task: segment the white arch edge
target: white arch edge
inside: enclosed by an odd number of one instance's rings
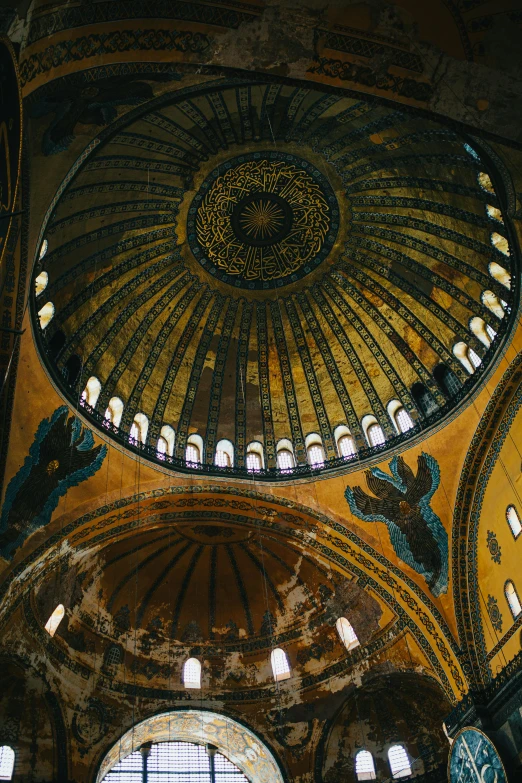
[[[117,740],[103,758],[95,782],[100,783],[114,765],[147,742],[182,741],[204,744],[211,743],[244,773],[249,780],[255,783],[285,783],[281,770],[273,754],[253,731],[228,716],[211,711],[192,709],[184,709],[160,713],[145,719],[130,729]]]

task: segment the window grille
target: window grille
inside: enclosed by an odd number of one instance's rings
[[[274,678],[276,682],[290,678],[291,672],[287,656],[285,652],[280,648],[275,648],[271,654],[271,662]]]
[[[0,747],[0,780],[12,780],[15,758],[14,750],[9,746],[5,745]]]
[[[375,768],[372,754],[368,751],[362,750],[357,753],[355,760],[355,769],[357,780],[361,781],[376,780]]]
[[[246,460],[247,466],[247,470],[252,471],[260,471],[262,467],[260,455],[255,452],[248,452]]]
[[[376,424],[371,424],[368,428],[367,433],[367,437],[369,442],[371,446],[376,446],[381,445],[385,443],[385,438],[384,433],[380,425]]]
[[[201,664],[197,658],[190,658],[185,663],[183,669],[183,682],[186,688],[201,689]]]
[[[185,742],[161,742],[152,745],[149,755],[144,758],[138,749],[116,764],[104,778],[104,783],[174,783],[250,783],[241,770],[221,753],[216,752],[212,761],[204,745]]]
[[[506,512],[507,520],[512,532],[514,537],[517,538],[520,534],[522,530],[522,524],[519,517],[515,507],[511,505],[508,508]]]
[[[391,771],[393,778],[398,778],[410,776],[412,771],[407,752],[402,745],[393,745],[388,752],[388,757]]]
[[[281,449],[277,454],[277,461],[279,469],[286,471],[291,470],[294,466],[294,461],[292,453],[286,449]]]
[[[217,450],[215,458],[215,464],[220,467],[230,467],[230,456],[226,451],[222,450]]]
[[[486,324],[486,331],[491,341],[493,341],[497,335],[497,332],[488,324]]]
[[[468,354],[473,366],[476,368],[478,368],[482,362],[481,358],[478,355],[472,348],[469,348],[468,353]]]
[[[395,418],[399,432],[403,433],[407,431],[413,427],[413,422],[410,416],[404,407],[398,409],[395,415]]]
[[[351,623],[344,617],[340,617],[336,622],[336,628],[341,639],[347,650],[351,650],[360,645],[360,643]]]
[[[308,448],[307,452],[309,464],[313,467],[320,467],[324,465],[324,455],[321,446],[314,444]]]
[[[352,437],[345,435],[339,439],[338,444],[338,449],[341,456],[345,458],[348,458],[356,454],[356,450],[355,443]]]
[[[519,599],[518,594],[512,581],[508,581],[505,586],[505,593],[507,601],[514,619],[518,618],[522,611],[522,606]]]
[[[185,459],[188,464],[199,464],[200,460],[199,449],[193,444],[189,443],[186,448],[186,455]]]

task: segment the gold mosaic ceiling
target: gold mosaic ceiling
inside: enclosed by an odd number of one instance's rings
[[[202,88],[184,89],[145,104],[114,125],[77,173],[59,201],[45,235],[50,247],[38,269],[48,272],[48,287],[37,298],[35,311],[49,300],[56,309],[41,338],[63,390],[75,401],[92,375],[102,382],[96,410],[101,417],[111,397],[118,396],[124,404],[120,430],[125,437],[138,411],[149,419],[147,441],[153,453],[163,424],[175,429],[175,457],[183,458],[189,434],[198,433],[204,440],[203,462],[213,464],[216,445],[223,437],[235,444],[235,466],[243,467],[248,442],[261,442],[267,468],[276,465],[276,444],[283,438],[291,440],[298,465],[306,462],[305,439],[311,432],[320,435],[327,460],[337,457],[334,428],[346,424],[361,450],[365,443],[361,418],[373,413],[389,441],[397,434],[386,409],[390,400],[399,400],[417,421],[423,421],[411,388],[420,382],[443,413],[449,405],[432,372],[442,362],[462,384],[469,376],[451,349],[462,341],[483,359],[487,348],[470,329],[470,319],[477,315],[501,337],[507,322],[481,303],[485,289],[506,301],[511,293],[488,273],[492,261],[509,268],[509,259],[491,244],[491,233],[506,230],[485,206],[500,207],[496,195],[480,186],[478,174],[486,169],[455,132],[429,119],[375,103],[285,84],[219,79]]]

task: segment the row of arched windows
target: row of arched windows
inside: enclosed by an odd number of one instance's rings
[[[282,648],[275,648],[271,654],[271,663],[273,675],[276,682],[291,678],[291,670],[287,655]],[[201,688],[201,663],[197,658],[191,657],[183,664],[183,682],[186,688]],[[353,627],[346,617],[339,617],[336,622],[336,628],[340,638],[345,647],[349,651],[357,647],[360,643]],[[64,604],[58,604],[45,624],[45,629],[50,636],[54,636],[65,614]],[[108,649],[104,664],[110,666],[121,663],[123,658],[122,649],[119,645],[113,645]]]
[[[411,776],[412,772],[411,764],[406,750],[402,744],[393,744],[388,751],[388,760],[392,777],[395,779]],[[360,750],[355,757],[355,772],[358,781],[369,781],[376,780],[375,766],[372,754],[366,750]]]
[[[398,435],[404,433],[414,427],[414,421],[400,400],[392,399],[387,406],[387,413]],[[451,399],[460,389],[460,381],[450,368],[443,364],[435,366],[433,377],[446,398]],[[354,458],[357,453],[355,439],[346,425],[338,425],[333,432],[339,458],[348,459]],[[425,417],[436,411],[438,407],[434,397],[423,383],[415,383],[411,389],[411,397],[421,415]],[[386,441],[384,430],[374,414],[366,414],[361,420],[361,426],[369,447],[381,447]],[[309,433],[304,440],[308,463],[315,468],[323,467],[326,458],[321,436],[317,433]],[[289,439],[283,438],[278,441],[276,448],[277,465],[280,470],[289,472],[297,465],[293,445]],[[169,424],[163,424],[156,445],[156,456],[160,459],[174,455],[175,431]],[[149,421],[145,413],[137,412],[129,430],[129,440],[133,445],[146,444],[147,440]],[[233,467],[235,454],[233,442],[224,438],[215,445],[214,464],[222,468]],[[264,469],[265,464],[263,444],[258,441],[252,441],[246,447],[246,469],[255,472]],[[188,437],[185,453],[185,460],[190,465],[201,465],[204,452],[204,442],[201,436],[195,433]],[[109,400],[104,416],[105,425],[119,428],[124,408],[123,401],[117,396]],[[81,397],[81,403],[95,409],[102,387],[98,378],[90,376]],[[465,347],[478,367],[480,359],[472,350]]]

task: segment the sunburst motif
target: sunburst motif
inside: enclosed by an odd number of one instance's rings
[[[240,224],[247,235],[251,236],[255,239],[266,239],[275,235],[282,227],[284,220],[284,213],[280,206],[270,201],[259,200],[246,206],[240,218]]]

